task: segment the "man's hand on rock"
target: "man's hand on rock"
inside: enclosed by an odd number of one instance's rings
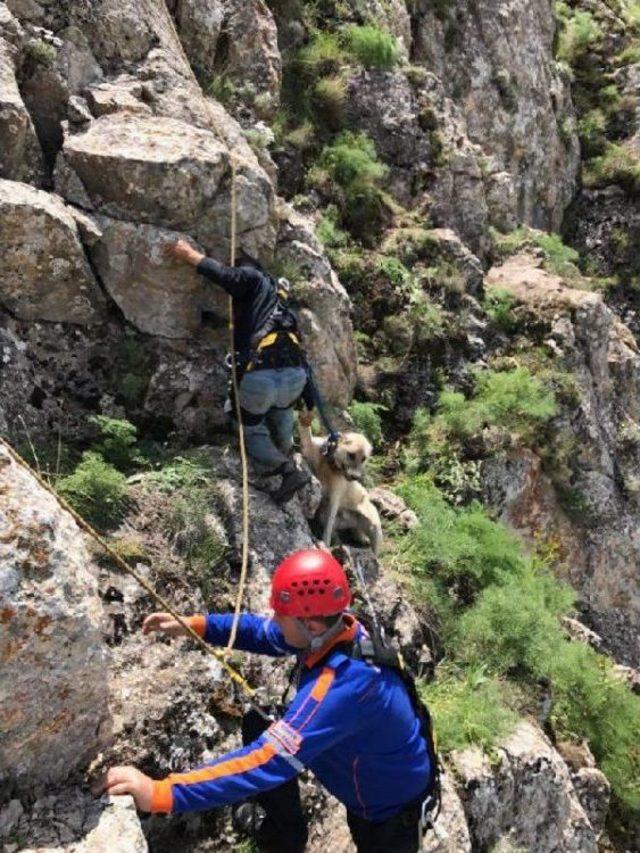
[[[142,630],[143,634],[148,634],[152,632],[161,632],[171,637],[186,636],[187,633],[181,624],[168,613],[164,612],[154,612],[145,618],[142,625]]]
[[[147,812],[151,810],[154,788],[154,780],[132,766],[116,766],[108,770],[104,775],[92,788],[92,792],[96,797],[102,794],[115,795],[128,794],[132,795],[139,810]]]
[[[181,239],[174,242],[164,244],[164,250],[166,255],[171,258],[185,262],[196,267],[205,256],[192,247],[187,241]]]

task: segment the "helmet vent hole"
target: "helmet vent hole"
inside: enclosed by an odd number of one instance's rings
[[[297,594],[299,595],[297,596],[304,596],[305,594],[303,590],[298,590]]]
[[[303,587],[304,585],[305,587],[309,585],[309,581],[305,580],[303,580],[302,583]]]
[[[316,579],[313,580],[313,585],[316,586],[320,584],[320,580]]]
[[[330,584],[330,580],[326,578],[325,578],[323,582],[325,586]]]
[[[293,581],[292,584],[293,587],[297,587],[298,586],[298,582],[297,581]]]

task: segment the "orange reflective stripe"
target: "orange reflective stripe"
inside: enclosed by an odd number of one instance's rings
[[[226,776],[235,775],[247,772],[265,764],[279,752],[273,743],[268,743],[263,746],[243,756],[232,758],[209,767],[182,774],[171,774],[166,781],[173,785],[177,784],[184,785],[196,784],[209,781]]]
[[[155,780],[151,806],[150,809],[151,813],[171,813],[173,806],[173,797],[171,787],[171,782],[168,778],[164,780],[156,781]]]
[[[318,702],[323,700],[331,686],[335,677],[335,671],[329,667],[324,667],[311,692],[311,698]]]
[[[197,615],[186,618],[185,621],[199,636],[204,638],[206,630],[207,624],[206,616],[202,615]]]

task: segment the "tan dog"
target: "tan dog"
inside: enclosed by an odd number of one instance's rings
[[[330,547],[334,530],[354,530],[359,539],[367,541],[375,554],[379,551],[383,536],[379,514],[361,483],[364,464],[372,452],[372,447],[363,434],[350,431],[341,435],[335,447],[326,452],[327,444],[326,440],[312,435],[311,428],[313,413],[305,411],[299,414],[299,428],[302,454],[321,483],[323,490],[323,500],[320,510],[320,516],[324,526],[323,541]]]

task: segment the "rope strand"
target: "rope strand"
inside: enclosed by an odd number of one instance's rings
[[[4,437],[0,436],[0,443],[6,450],[15,463],[27,471],[36,479],[40,486],[53,496],[60,506],[71,515],[80,528],[86,532],[112,559],[116,565],[135,579],[145,591],[167,611],[196,642],[205,652],[217,660],[236,685],[238,685],[250,701],[255,696],[256,690],[226,661],[226,654],[217,650],[208,644],[204,640],[146,580],[130,566],[121,557],[73,507],[47,483],[41,475],[37,472],[18,454]]]
[[[233,298],[229,296],[229,327],[233,393],[236,419],[238,424],[239,436],[239,444],[242,468],[242,498],[243,502],[242,525],[243,536],[242,545],[241,570],[231,630],[225,653],[229,654],[235,644],[247,573],[249,552],[249,503],[248,480],[248,466],[237,376],[237,365],[234,335]],[[232,157],[231,216],[231,253],[230,266],[235,266],[236,238],[236,163]]]

